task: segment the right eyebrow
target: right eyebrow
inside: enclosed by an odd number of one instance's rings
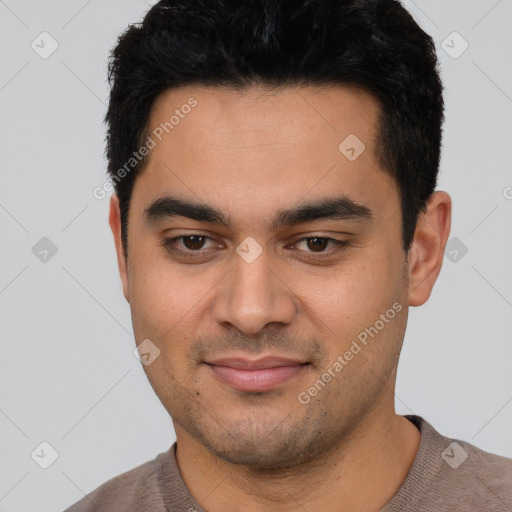
[[[191,201],[169,196],[164,196],[155,201],[144,210],[144,216],[151,221],[155,221],[167,218],[180,216],[203,222],[214,223],[229,227],[229,221],[221,212],[209,205],[197,203]]]

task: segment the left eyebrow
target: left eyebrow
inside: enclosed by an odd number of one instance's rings
[[[311,202],[302,204],[290,209],[279,210],[270,223],[270,228],[276,230],[282,227],[289,227],[316,220],[326,219],[370,221],[374,219],[373,213],[369,207],[359,204],[345,196],[334,198],[325,198]],[[213,223],[229,228],[230,224],[229,220],[222,212],[210,205],[189,200],[170,196],[164,196],[151,203],[144,211],[145,218],[151,222],[174,217],[184,217],[201,222]]]
[[[369,207],[359,204],[345,196],[331,199],[327,198],[300,205],[291,209],[278,211],[271,224],[272,229],[277,229],[283,226],[293,226],[304,223],[322,219],[351,220],[365,220],[369,221],[373,219],[373,213]]]

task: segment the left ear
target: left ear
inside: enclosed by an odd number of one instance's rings
[[[451,198],[445,191],[436,191],[428,198],[426,211],[419,216],[414,238],[408,255],[409,281],[409,293],[408,298],[410,306],[419,306],[425,303],[429,298],[436,280],[440,272],[444,256],[445,247],[449,236],[451,225]]]

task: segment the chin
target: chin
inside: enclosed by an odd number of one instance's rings
[[[192,432],[188,429],[190,434],[216,457],[230,464],[246,466],[254,471],[264,472],[286,470],[302,466],[319,458],[332,446],[332,440],[325,438],[322,429],[315,428],[302,421],[292,424],[283,421],[272,424],[263,424],[255,425],[245,422],[224,430],[208,428],[204,430],[195,425]]]

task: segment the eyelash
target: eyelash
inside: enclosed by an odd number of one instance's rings
[[[193,250],[188,249],[184,250],[175,248],[176,241],[196,236],[204,238],[205,242],[210,240],[215,241],[214,239],[206,235],[199,233],[190,233],[190,234],[175,236],[177,237],[165,238],[162,240],[161,245],[168,251],[172,253],[185,256],[191,258],[195,258],[204,257],[205,252],[201,252],[203,249]],[[314,256],[306,256],[306,258],[318,260],[322,258],[333,256],[350,245],[350,242],[343,240],[339,240],[328,237],[318,236],[311,236],[307,237],[303,237],[292,244],[294,246],[302,242],[314,239],[324,240],[331,242],[336,246],[334,251],[324,251],[317,253],[310,251],[304,251],[310,254],[314,254]]]

